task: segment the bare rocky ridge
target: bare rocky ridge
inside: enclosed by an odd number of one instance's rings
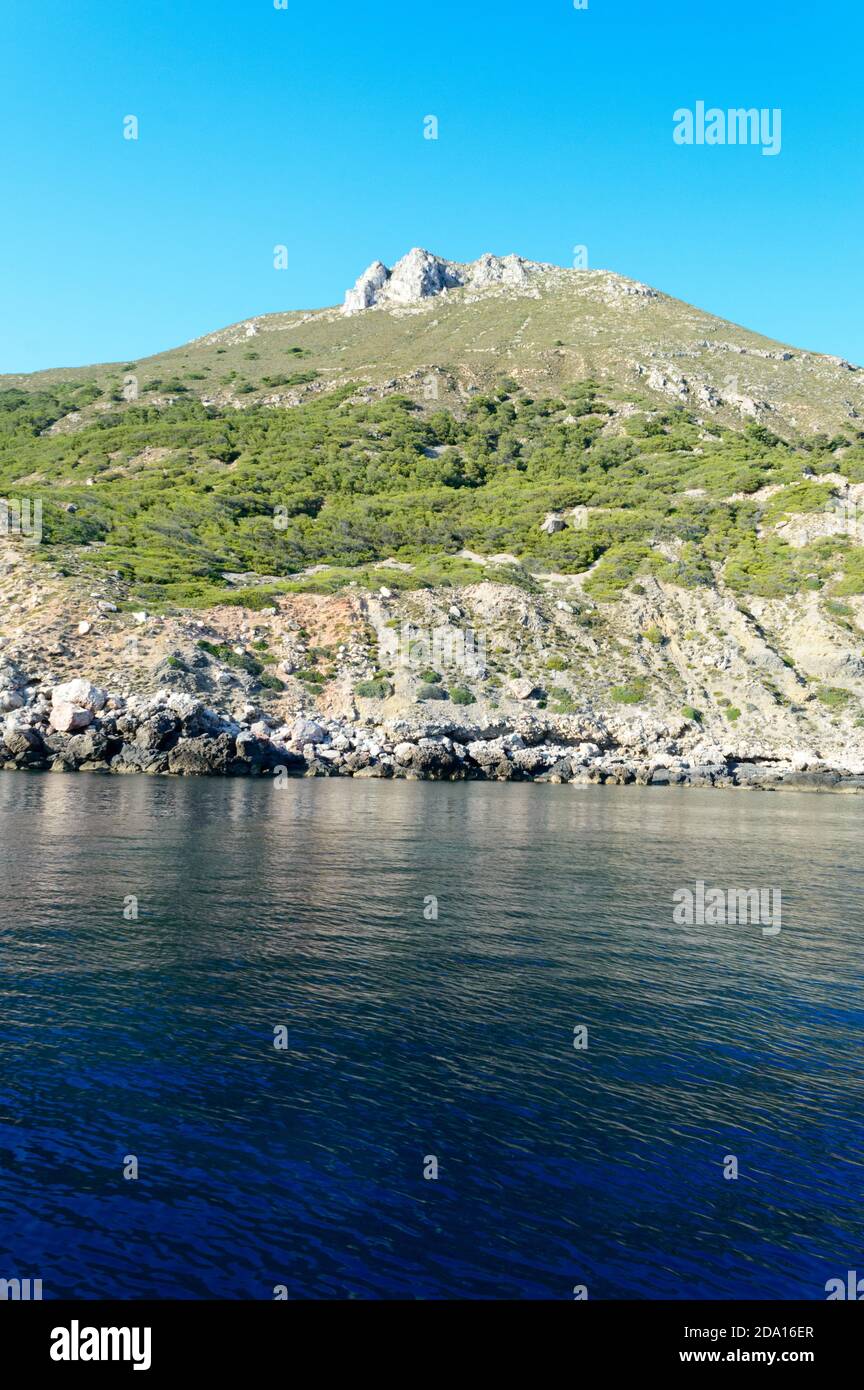
[[[342,313],[351,315],[376,306],[392,306],[416,303],[436,296],[454,288],[486,289],[492,286],[526,287],[545,272],[553,271],[554,267],[524,260],[515,254],[499,257],[486,253],[475,262],[459,263],[446,260],[420,248],[414,248],[390,270],[380,261],[373,262],[346,294]]]

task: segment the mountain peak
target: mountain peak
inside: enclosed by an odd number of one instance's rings
[[[374,261],[360,276],[352,289],[347,291],[342,312],[349,315],[380,305],[396,305],[416,303],[454,288],[484,288],[495,285],[525,287],[539,275],[553,267],[524,259],[514,254],[499,257],[487,252],[473,262],[463,263],[446,260],[422,248],[414,247],[390,269],[379,260]]]

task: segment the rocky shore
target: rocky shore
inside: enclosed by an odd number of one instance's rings
[[[0,768],[7,770],[201,776],[337,776],[404,779],[526,781],[553,783],[750,788],[766,790],[864,792],[864,767],[832,765],[817,756],[795,751],[769,760],[740,757],[704,742],[700,745],[657,729],[641,744],[603,725],[541,717],[538,713],[478,726],[446,720],[348,721],[299,713],[290,723],[280,723],[248,705],[244,720],[218,713],[187,692],[165,691],[150,697],[118,697],[80,677],[51,688],[20,684],[0,691]]]

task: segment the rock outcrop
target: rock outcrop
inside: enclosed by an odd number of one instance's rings
[[[496,286],[526,287],[540,273],[549,268],[514,255],[499,257],[486,253],[472,263],[451,262],[420,248],[414,248],[390,270],[380,260],[372,263],[358,279],[354,287],[346,293],[343,311],[348,316],[376,306],[393,306],[413,304],[455,288],[484,289]]]
[[[864,765],[840,766],[801,751],[764,760],[734,756],[707,742],[686,744],[675,730],[614,727],[602,720],[562,721],[533,710],[494,722],[462,723],[448,716],[438,721],[394,719],[383,723],[300,715],[290,724],[259,717],[251,725],[215,711],[183,692],[162,692],[150,698],[123,699],[77,679],[51,691],[98,704],[98,710],[63,699],[48,701],[35,694],[7,715],[0,734],[0,769],[194,776],[249,776],[281,779],[286,775],[439,780],[534,781],[548,783],[713,787],[806,791],[864,792]]]

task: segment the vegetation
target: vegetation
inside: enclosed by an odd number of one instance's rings
[[[233,602],[266,608],[278,593],[298,588],[332,592],[348,584],[381,585],[376,563],[393,556],[413,568],[387,571],[387,584],[399,588],[468,583],[492,572],[459,556],[461,550],[519,556],[517,567],[494,567],[495,577],[532,588],[532,571],[586,572],[586,594],[607,603],[649,575],[689,588],[713,584],[718,573],[738,594],[777,597],[817,589],[837,598],[864,592],[864,550],[844,534],[793,549],[777,535],[757,533],[787,514],[825,507],[832,491],[818,476],[836,469],[832,441],[823,436],[785,444],[758,425],[735,431],[718,425],[710,438],[683,407],[631,415],[620,437],[601,433],[612,407],[590,381],[567,389],[560,398],[534,400],[513,388],[473,397],[463,420],[442,410],[428,415],[400,395],[363,406],[348,400],[353,388],[344,387],[287,410],[252,402],[242,410],[206,406],[174,379],[147,382],[175,399],[112,404],[112,388],[71,380],[41,391],[0,390],[0,496],[42,496],[44,541],[61,565],[112,571],[128,583],[130,595],[152,607]],[[587,524],[547,535],[538,529],[544,514],[587,506]],[[864,473],[864,432],[856,433],[843,458],[844,471]],[[46,434],[64,415],[99,406],[78,428]],[[234,573],[264,576],[266,583],[237,589],[224,576]],[[314,371],[267,377],[269,386],[292,384]],[[752,495],[769,484],[780,488],[761,505]],[[643,634],[650,644],[662,646],[662,634],[653,626]],[[320,564],[331,567],[308,577],[299,573]]]
[[[645,677],[635,677],[630,682],[611,688],[611,697],[616,703],[627,704],[634,704],[641,703],[647,696],[647,681]]]
[[[816,698],[829,709],[844,710],[855,698],[853,692],[842,688],[821,686],[815,692]]]
[[[466,706],[475,703],[475,697],[469,688],[463,685],[458,685],[449,689],[449,698],[455,705]]]
[[[361,698],[386,699],[392,694],[392,688],[387,680],[365,680],[355,684],[355,694]]]

